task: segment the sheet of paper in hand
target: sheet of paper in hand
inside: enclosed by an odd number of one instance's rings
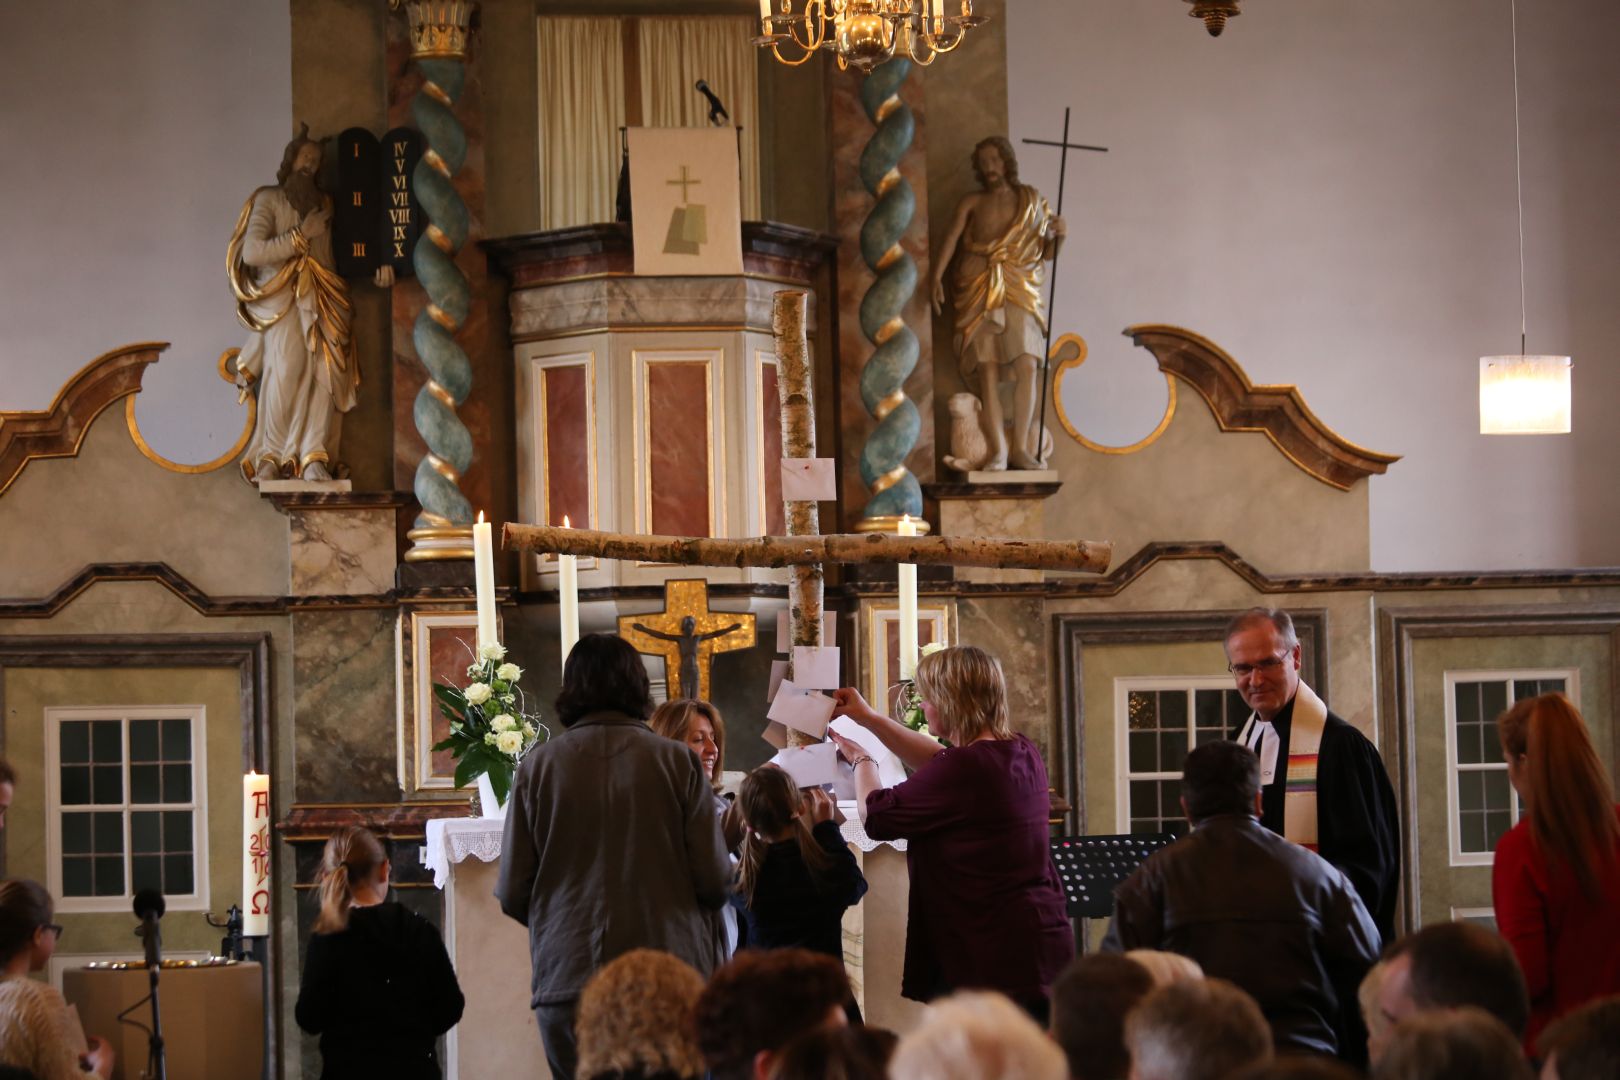
[[[793,681],[784,679],[766,717],[817,738],[823,738],[835,707],[834,699],[816,690],[797,686]]]
[[[781,462],[781,488],[783,501],[833,501],[837,499],[834,466],[834,458],[783,458]]]
[[[856,743],[866,753],[873,757],[878,767],[880,784],[884,787],[893,787],[907,780],[905,770],[899,758],[886,748],[878,737],[848,716],[835,718],[829,726],[833,732]],[[846,764],[843,771],[852,777],[853,770]],[[853,786],[851,782],[849,797],[853,798]],[[840,797],[845,798],[840,788]]]
[[[819,743],[811,746],[784,749],[775,757],[775,763],[789,773],[800,788],[836,783],[840,772],[836,749],[831,743]]]
[[[840,651],[838,647],[817,647],[793,646],[792,659],[795,685],[812,689],[835,690],[844,685],[840,680]]]

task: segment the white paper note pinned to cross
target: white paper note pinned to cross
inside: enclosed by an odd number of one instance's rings
[[[813,689],[834,690],[844,685],[840,680],[840,649],[835,646],[812,647],[808,646],[794,646],[792,650],[793,680],[796,686]]]
[[[785,609],[777,613],[776,629],[777,649],[778,654],[790,654],[792,646],[789,617],[789,611]],[[826,646],[833,646],[837,644],[837,635],[836,630],[838,622],[837,612],[823,612],[822,617],[822,626],[821,645]]]
[[[837,499],[834,458],[790,458],[784,457],[781,461],[781,488],[783,501],[832,501]]]
[[[772,660],[768,684],[767,703],[774,701],[782,681],[787,676],[788,662],[784,660]]]
[[[835,707],[834,699],[816,690],[797,686],[793,681],[784,679],[766,717],[819,739],[823,738]]]
[[[819,743],[806,747],[792,747],[782,750],[775,758],[775,763],[789,773],[797,785],[802,788],[834,783],[839,778],[839,769],[836,747],[830,743]]]
[[[785,749],[787,745],[787,728],[779,722],[769,720],[761,734],[762,739],[779,751]]]

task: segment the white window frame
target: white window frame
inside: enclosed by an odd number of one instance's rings
[[[1507,704],[1510,708],[1515,702],[1513,683],[1518,680],[1564,679],[1566,683],[1565,694],[1573,701],[1580,701],[1579,668],[1570,667],[1535,669],[1462,669],[1444,671],[1443,678],[1447,795],[1446,807],[1449,855],[1449,865],[1453,867],[1489,867],[1494,865],[1494,851],[1466,852],[1461,849],[1459,777],[1461,772],[1506,772],[1506,762],[1464,764],[1459,762],[1457,740],[1456,685],[1465,682],[1505,682],[1507,686]],[[1515,822],[1520,817],[1519,795],[1510,785],[1510,809]]]
[[[1202,690],[1229,691],[1235,689],[1231,674],[1211,675],[1118,677],[1114,681],[1116,821],[1116,832],[1123,834],[1131,831],[1130,784],[1136,780],[1180,780],[1180,771],[1131,772],[1129,758],[1129,693],[1134,692],[1162,692],[1168,690],[1188,691],[1189,751],[1193,748],[1196,714],[1191,692]]]
[[[206,911],[210,908],[209,855],[207,826],[206,707],[201,704],[166,706],[47,707],[44,711],[45,762],[47,810],[46,835],[47,886],[60,914],[129,913],[133,897],[130,810],[191,810],[193,827],[193,893],[164,895],[168,910]],[[63,895],[62,866],[62,807],[60,784],[60,728],[63,721],[97,721],[116,720],[121,722],[123,781],[123,802],[116,807],[124,814],[125,891],[121,896],[69,897]],[[132,804],[129,800],[129,724],[130,720],[190,719],[192,760],[192,798],[190,803]],[[112,804],[105,804],[101,809],[112,810]]]

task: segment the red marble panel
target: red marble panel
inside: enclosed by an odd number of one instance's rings
[[[563,525],[565,514],[572,527],[595,528],[596,523],[590,511],[589,488],[590,449],[590,423],[587,366],[582,364],[549,366],[543,369],[545,501],[544,516],[547,525]]]
[[[711,446],[713,438],[708,367],[703,361],[662,361],[647,364],[647,483],[651,533],[668,535],[711,536],[710,507],[712,475]]]
[[[447,683],[459,686],[467,681],[466,670],[476,654],[476,626],[468,625],[463,627],[430,626],[421,628],[427,636],[428,684]],[[431,697],[425,704],[429,712],[433,745],[449,736],[449,721]],[[451,751],[431,751],[430,775],[434,777],[453,777],[455,765]],[[475,618],[469,613],[469,623]]]
[[[895,617],[884,621],[886,665],[885,669],[891,684],[899,680],[899,618]],[[918,643],[919,648],[931,644],[935,641],[935,622],[927,612],[919,612]]]
[[[783,455],[777,368],[774,363],[762,363],[760,383],[761,401],[761,453],[763,468],[764,522],[766,534],[776,536],[783,535],[786,530],[782,497],[780,461]]]

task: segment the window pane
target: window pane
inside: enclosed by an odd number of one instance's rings
[[[1133,819],[1130,831],[1132,835],[1154,835],[1161,831],[1156,820],[1151,819],[1141,820]]]
[[[1161,828],[1156,831],[1168,833],[1178,838],[1187,834],[1189,827],[1186,821],[1184,819],[1176,821],[1168,821],[1163,823]]]
[[[192,849],[192,816],[190,811],[172,811],[163,813],[163,845],[166,853],[190,853]]]
[[[1196,735],[1196,741],[1195,745],[1200,746],[1213,742],[1223,740],[1226,733],[1220,729],[1212,729],[1198,728]]]
[[[1132,772],[1149,772],[1158,771],[1159,767],[1157,756],[1157,740],[1153,732],[1144,733],[1133,731],[1129,736],[1129,767]]]
[[[1454,688],[1457,724],[1472,723],[1479,721],[1479,682],[1458,682]]]
[[[1131,691],[1128,695],[1127,705],[1129,726],[1131,730],[1153,729],[1157,726],[1157,713],[1155,695],[1147,692]]]
[[[131,762],[150,762],[159,760],[159,720],[131,720],[129,726],[130,756]]]
[[[1160,736],[1160,753],[1161,769],[1181,771],[1188,751],[1188,742],[1185,730],[1166,732]]]
[[[1129,786],[1131,818],[1136,819],[1149,818],[1157,812],[1157,796],[1154,781],[1132,781]]]
[[[1458,774],[1458,787],[1459,807],[1464,813],[1477,812],[1484,809],[1483,781],[1480,772],[1463,772]]]
[[[164,760],[174,762],[187,761],[191,760],[190,741],[190,721],[186,719],[162,720],[162,750]]]
[[[169,855],[164,857],[164,892],[171,895],[180,895],[189,894],[195,891],[194,887],[191,856],[187,855]]]
[[[66,763],[84,763],[89,761],[90,726],[88,721],[64,721],[60,727],[61,762]]]
[[[98,763],[122,763],[122,749],[121,720],[99,720],[91,722],[91,738],[92,760]]]
[[[1223,691],[1211,690],[1199,690],[1194,693],[1195,703],[1195,720],[1197,728],[1224,728]]]
[[[191,767],[186,764],[163,765],[163,801],[173,803],[191,801],[192,796],[191,785]]]
[[[157,854],[132,857],[132,889],[138,891],[148,888],[155,888],[162,892],[166,892],[162,878],[162,860]]]
[[[93,889],[92,860],[84,857],[69,857],[63,859],[63,888],[65,896],[83,897],[92,895]]]
[[[119,896],[125,894],[124,863],[122,856],[98,856],[94,861],[94,896]]]
[[[1485,845],[1484,815],[1479,813],[1463,813],[1461,817],[1461,852],[1481,852],[1489,849]]]
[[[122,765],[100,765],[92,766],[92,802],[99,804],[121,804],[123,800],[123,786]]]
[[[1457,759],[1460,764],[1477,764],[1483,761],[1481,734],[1481,725],[1475,722],[1459,723],[1456,730]]]
[[[124,848],[123,837],[123,814],[116,812],[98,812],[90,815],[93,819],[92,823],[94,850],[97,854],[112,854],[121,856]]]
[[[1483,773],[1485,805],[1491,810],[1506,813],[1511,809],[1511,788],[1506,768]]]
[[[161,850],[162,843],[160,813],[153,811],[139,811],[131,813],[131,843],[132,853],[138,854],[147,853],[155,853]]]
[[[1486,846],[1493,851],[1502,837],[1512,826],[1511,813],[1505,809],[1499,812],[1491,812],[1486,816],[1487,825]]]
[[[135,803],[153,803],[161,801],[160,778],[160,766],[154,764],[136,765],[131,764],[130,769],[130,802]]]
[[[1181,689],[1159,692],[1159,726],[1164,729],[1185,729],[1188,725],[1186,692]]]
[[[1247,718],[1251,712],[1238,692],[1234,689],[1226,692],[1226,727],[1235,736],[1239,727]]]
[[[1507,707],[1507,682],[1489,682],[1480,684],[1480,718],[1482,722],[1494,724],[1495,720]]]
[[[1182,816],[1179,800],[1180,796],[1180,781],[1159,781],[1160,795],[1160,816],[1168,820],[1174,821]]]
[[[61,797],[64,805],[81,805],[89,803],[91,794],[90,767],[86,765],[63,765],[61,769]]]
[[[91,837],[91,813],[62,813],[62,841],[64,855],[87,854],[92,852]]]

